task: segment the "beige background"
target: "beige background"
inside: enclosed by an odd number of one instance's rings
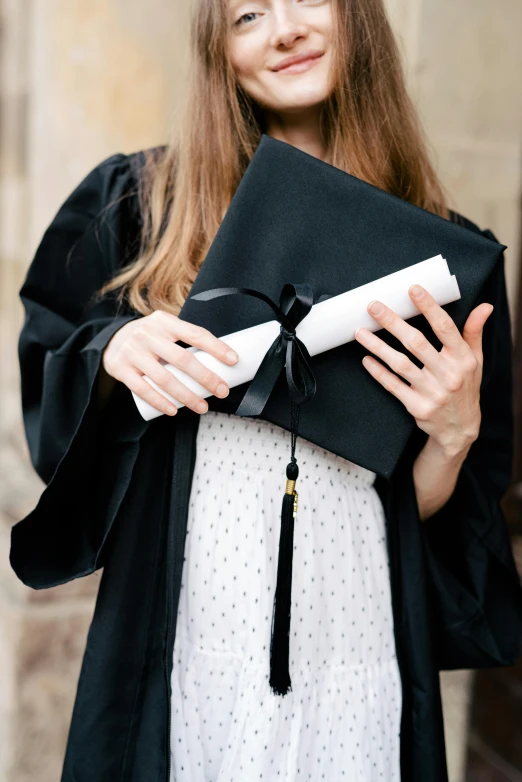
[[[176,114],[187,58],[188,3],[177,0],[154,0],[153,4],[129,0],[0,0],[2,47],[0,54],[0,358],[0,603],[0,782],[58,782],[79,667],[99,576],[95,575],[54,590],[33,593],[17,581],[8,566],[9,527],[33,507],[43,486],[30,469],[20,419],[16,341],[23,317],[17,293],[36,244],[62,201],[89,169],[114,152],[129,152],[165,141]],[[457,209],[484,228],[490,227],[509,248],[506,254],[510,303],[514,323],[519,251],[522,126],[522,2],[516,0],[388,0],[389,11],[401,45],[410,86],[432,145],[434,159]],[[470,674],[454,671],[443,676],[446,726],[452,782],[461,780]]]

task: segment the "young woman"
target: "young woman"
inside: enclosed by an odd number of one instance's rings
[[[184,119],[171,145],[129,155],[117,154],[99,164],[65,201],[44,236],[20,292],[27,314],[19,341],[24,419],[33,465],[47,485],[35,510],[13,528],[11,562],[18,576],[33,588],[46,588],[104,568],[75,701],[62,782],[238,782],[245,780],[332,780],[442,782],[447,779],[438,670],[514,664],[520,650],[522,595],[500,502],[509,482],[511,466],[511,335],[503,266],[499,264],[461,333],[426,291],[409,293],[442,342],[439,352],[387,307],[370,314],[422,359],[422,369],[364,329],[356,337],[377,359],[364,364],[375,381],[403,402],[419,426],[390,481],[300,439],[300,459],[314,471],[296,534],[292,594],[291,691],[282,698],[268,687],[267,671],[279,528],[280,478],[269,467],[288,446],[288,432],[264,421],[216,411],[162,368],[159,358],[185,370],[219,399],[229,394],[219,375],[206,370],[184,345],[202,347],[227,365],[238,359],[216,335],[181,320],[178,314],[262,133],[278,138],[412,203],[480,232],[479,227],[450,211],[428,159],[413,107],[405,90],[398,53],[381,0],[197,0],[193,23],[193,70]],[[147,425],[137,412],[130,390],[166,414]],[[178,411],[142,378],[145,374],[186,406]]]

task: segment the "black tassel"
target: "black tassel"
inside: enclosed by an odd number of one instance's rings
[[[297,493],[295,486],[299,470],[294,454],[299,412],[298,404],[292,402],[292,435],[291,460],[286,469],[287,482],[282,504],[276,589],[274,601],[270,653],[270,685],[274,693],[283,696],[292,688],[289,671],[289,654],[293,549],[294,531],[294,521],[297,510]]]

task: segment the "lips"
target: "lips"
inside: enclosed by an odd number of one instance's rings
[[[278,64],[274,66],[273,70],[278,71],[290,66],[296,64],[309,60],[318,58],[322,56],[324,52],[316,51],[307,51],[281,60]]]

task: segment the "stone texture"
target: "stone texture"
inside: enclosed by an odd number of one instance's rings
[[[424,0],[386,0],[385,4],[389,18],[403,58],[403,66],[407,76],[409,89],[414,93],[416,89],[416,78],[415,69],[418,57],[418,50],[421,14]]]
[[[444,720],[444,729],[450,782],[457,782],[464,780],[466,753],[466,741],[468,730],[470,701],[473,682],[474,672],[462,670],[444,671],[440,675]]]
[[[465,141],[471,139],[488,141],[497,144],[520,144],[522,121],[522,101],[519,96],[522,84],[522,47],[515,44],[522,27],[522,4],[514,0],[497,0],[494,5],[488,0],[461,0],[457,3],[423,1],[422,8],[422,23],[420,27],[417,67],[419,105],[430,134],[437,139],[448,137]]]
[[[81,612],[76,604],[69,612],[66,605],[61,611],[49,613],[38,606],[38,611],[26,610],[21,625],[17,666],[17,678],[18,692],[14,725],[16,745],[11,773],[16,782],[55,782],[60,778],[65,746],[76,689],[81,657],[85,643],[92,608],[90,599]]]
[[[116,152],[128,152],[163,142],[169,133],[182,81],[181,68],[186,48],[185,3],[156,0],[153,14],[143,3],[100,0],[35,0],[31,22],[33,51],[30,74],[34,89],[29,136],[30,177],[33,212],[30,227],[32,246],[36,244],[54,209],[85,173],[104,158]]]
[[[22,591],[21,586],[13,579],[9,569],[8,559],[9,545],[9,529],[5,520],[0,515],[0,584],[1,588],[0,597],[0,778],[1,782],[8,782],[12,756],[12,749],[15,742],[15,713],[18,694],[16,668],[16,653],[19,641],[19,603],[18,599]]]

